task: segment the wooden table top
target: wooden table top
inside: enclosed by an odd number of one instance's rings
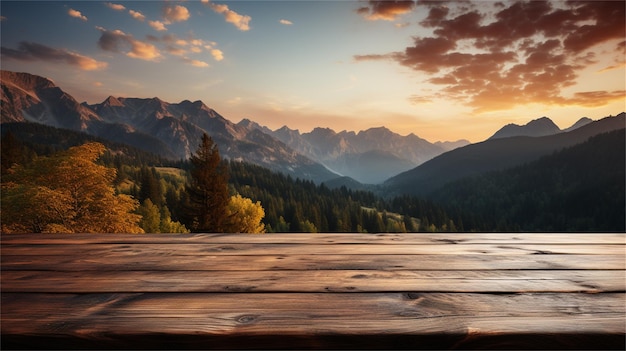
[[[23,348],[56,349],[303,349],[455,349],[491,348],[496,349],[626,349],[626,234],[432,234],[164,234],[134,235],[30,234],[1,236],[1,325],[2,349]]]

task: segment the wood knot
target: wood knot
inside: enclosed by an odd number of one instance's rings
[[[420,299],[421,297],[419,293],[411,292],[403,294],[405,299],[414,300]]]
[[[254,322],[258,319],[258,316],[256,315],[244,314],[245,315],[238,316],[236,319],[237,323],[242,324],[250,324]]]

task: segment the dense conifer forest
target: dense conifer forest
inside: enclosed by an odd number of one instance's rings
[[[625,129],[592,136],[586,142],[567,148],[524,165],[501,171],[487,173],[480,176],[466,178],[449,184],[432,197],[449,208],[463,208],[463,214],[479,221],[472,223],[474,228],[483,230],[537,232],[625,232],[626,228],[625,212],[626,208],[626,171]]]

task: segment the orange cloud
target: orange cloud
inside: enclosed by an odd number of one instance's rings
[[[187,8],[183,6],[179,5],[173,5],[171,6],[167,6],[163,8],[163,17],[166,21],[166,23],[182,22],[188,20],[190,16],[190,14]]]
[[[88,19],[87,17],[81,14],[81,12],[73,9],[69,9],[68,11],[68,15],[69,15],[72,17],[80,19],[84,21],[87,21]]]
[[[369,20],[381,20],[394,21],[399,16],[411,12],[415,6],[415,1],[411,0],[370,0],[367,6],[357,9],[357,13]]]
[[[604,105],[608,102],[615,101],[624,101],[626,98],[626,90],[618,90],[614,91],[599,91],[579,92],[575,93],[573,98],[567,100],[567,103],[585,106],[590,107],[595,107]]]
[[[149,26],[153,28],[154,30],[159,31],[167,31],[167,28],[165,27],[165,23],[156,20],[154,21],[148,21]]]
[[[222,51],[218,49],[212,49],[211,52],[212,57],[217,61],[219,61],[223,60],[224,56]]]
[[[57,49],[40,44],[31,42],[21,42],[17,50],[4,47],[1,47],[1,56],[5,59],[10,59],[27,62],[32,61],[57,62],[65,63],[87,71],[104,69],[109,65],[105,62],[98,61],[93,58],[75,53],[64,49]]]
[[[195,60],[187,58],[183,58],[184,61],[189,64],[196,67],[205,68],[211,66],[207,63],[199,60]]]
[[[457,8],[450,8],[439,2],[425,2],[429,13],[420,24],[422,36],[414,37],[413,44],[402,51],[382,54],[354,55],[355,61],[376,60],[391,60],[427,75],[426,82],[441,86],[440,94],[472,107],[478,112],[506,109],[529,103],[595,105],[607,103],[615,99],[619,92],[582,92],[570,97],[562,96],[563,89],[575,85],[580,71],[588,65],[596,62],[595,53],[586,51],[596,45],[615,40],[623,41],[625,22],[625,8],[621,2],[608,1],[598,2],[565,2],[555,7],[551,2],[521,1],[509,4],[499,3],[483,3],[478,7],[454,4]],[[623,52],[623,45],[617,44],[616,53]],[[424,36],[424,30],[430,30],[432,34]]]
[[[226,21],[227,22],[232,24],[240,30],[243,31],[247,31],[250,29],[249,22],[251,21],[251,17],[246,15],[241,15],[234,11],[230,9],[227,5],[223,4],[215,4],[209,1],[203,0],[202,2],[207,5],[215,12],[223,15]]]
[[[152,36],[153,35],[148,36],[148,40],[152,42],[165,44],[165,51],[172,55],[181,56],[191,53],[200,53],[205,51],[210,53],[214,60],[219,61],[223,60],[224,56],[223,52],[215,47],[217,43],[196,38],[191,34],[187,35],[186,39],[181,38],[174,34],[165,34],[160,37]],[[196,66],[201,67],[205,67],[199,61],[193,63]],[[106,48],[108,42],[108,38],[102,39]],[[117,40],[111,40],[111,44],[118,44]],[[111,51],[115,50],[119,51],[120,50],[112,47]],[[192,63],[190,59],[185,61],[188,63]]]
[[[598,71],[597,73],[600,73],[616,69],[618,69],[622,68],[626,66],[626,62],[622,62],[617,64],[609,66],[608,66]]]
[[[119,53],[124,53],[130,57],[150,61],[154,61],[162,57],[157,47],[149,43],[140,41],[136,39],[131,35],[125,33],[120,30],[109,31],[101,27],[97,27],[102,33],[98,41],[98,46],[104,50]]]
[[[146,17],[141,12],[133,10],[129,10],[129,14],[135,19],[143,22],[144,21]]]
[[[125,6],[124,6],[120,4],[116,4],[108,2],[109,3],[105,3],[106,6],[114,10],[118,11],[122,11],[126,9]]]

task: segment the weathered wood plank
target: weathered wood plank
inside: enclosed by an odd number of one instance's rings
[[[430,270],[551,270],[626,270],[626,257],[622,255],[578,255],[574,254],[512,255],[427,255],[318,255],[314,256],[301,254],[294,255],[274,254],[245,256],[245,263],[238,255],[181,255],[173,254],[166,257],[162,255],[96,255],[85,255],[72,253],[71,255],[13,255],[3,253],[0,257],[2,271],[19,270],[64,271],[115,270],[171,270],[175,271],[196,270],[219,270],[250,271],[275,270]]]
[[[318,294],[185,294],[181,295],[167,294],[6,294],[2,295],[2,326],[3,342],[36,339],[43,334],[100,345],[115,345],[118,340],[128,342],[130,337],[138,345],[157,347],[160,343],[150,344],[153,335],[169,336],[168,342],[174,345],[183,345],[186,337],[203,337],[212,342],[219,342],[221,336],[230,341],[232,337],[270,336],[283,341],[300,336],[306,345],[327,342],[326,335],[343,335],[353,342],[364,336],[377,336],[379,340],[386,340],[384,336],[412,336],[414,341],[424,341],[423,337],[444,336],[454,341],[447,347],[468,345],[482,337],[505,335],[510,339],[522,335],[553,338],[574,338],[578,335],[602,335],[610,347],[621,347],[624,339],[625,321],[624,294],[520,294],[502,295],[480,294],[357,293],[347,294],[328,293]]]
[[[191,243],[224,244],[244,243],[255,244],[263,243],[270,244],[327,244],[331,245],[342,244],[382,244],[386,245],[407,244],[424,245],[448,243],[469,245],[474,244],[619,244],[626,245],[626,234],[616,233],[465,233],[420,233],[398,234],[391,233],[377,234],[342,233],[317,233],[313,234],[295,233],[273,233],[264,235],[246,234],[94,234],[3,234],[0,238],[1,244],[45,244],[49,245],[66,244],[87,244],[94,243],[127,244],[133,243],[152,244],[172,244]]]
[[[293,254],[304,255],[346,255],[365,254],[374,255],[378,254],[391,255],[419,255],[423,254],[452,255],[480,254],[487,255],[514,255],[573,254],[604,255],[622,255],[625,249],[625,245],[609,244],[583,244],[579,245],[567,244],[522,244],[518,245],[506,244],[480,244],[466,245],[444,244],[419,245],[343,244],[330,245],[318,244],[240,244],[87,244],[81,245],[79,250],[76,245],[28,245],[20,244],[2,245],[1,250],[2,255],[66,255],[74,253],[86,256],[133,256],[160,255],[165,257],[173,255],[237,255],[241,256],[254,255],[280,254],[289,255]]]
[[[1,235],[1,273],[2,347],[59,348],[386,348],[603,348],[624,349],[626,304],[625,258],[626,242],[621,234],[357,234],[181,235]]]
[[[66,292],[89,293],[122,291],[129,292],[289,292],[321,292],[330,291],[343,292],[416,291],[455,292],[619,292],[626,291],[625,272],[619,270],[597,271],[546,271],[542,270],[464,271],[387,271],[331,270],[303,271],[286,270],[282,271],[89,271],[72,272],[8,271],[2,273],[2,292]]]

